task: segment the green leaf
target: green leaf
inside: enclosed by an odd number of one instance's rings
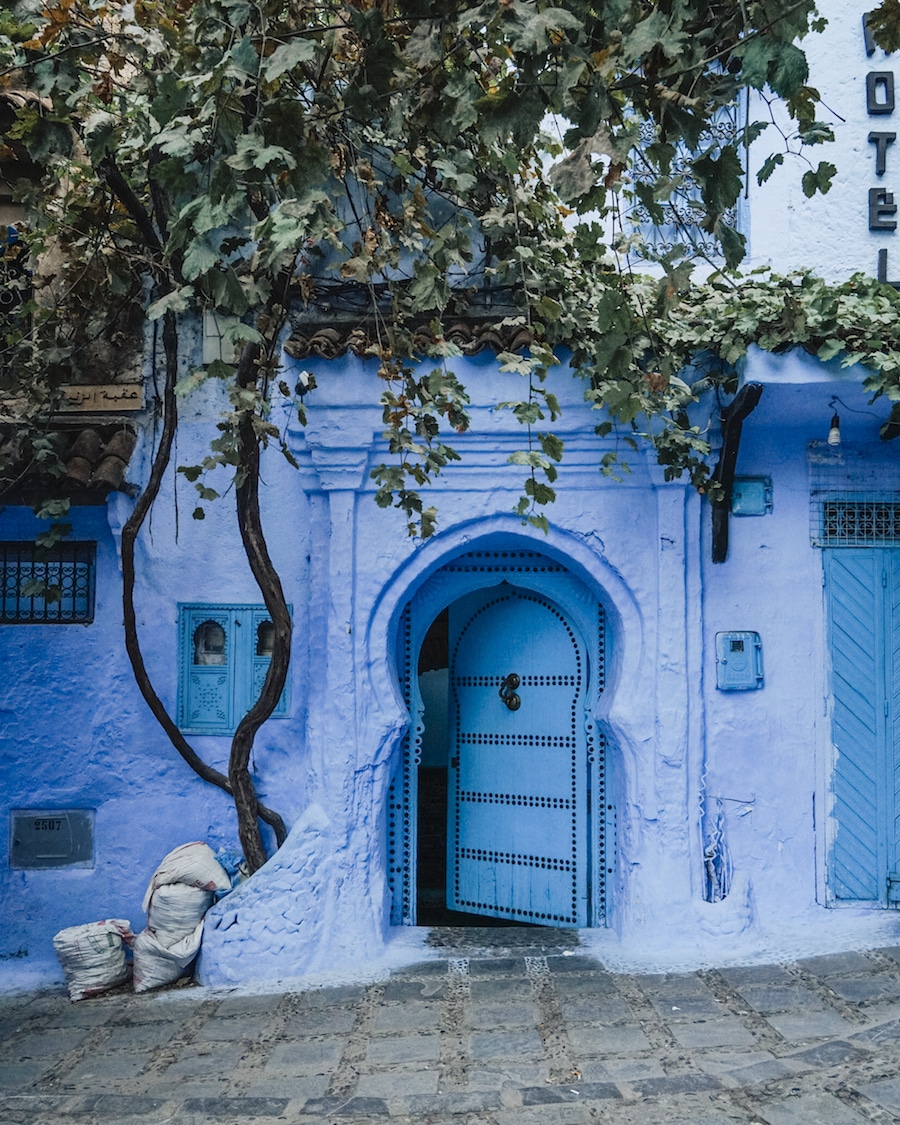
[[[781,153],[775,153],[768,156],[757,173],[757,181],[760,186],[771,177],[776,168],[784,164],[784,155]]]
[[[829,162],[822,161],[814,171],[808,171],[803,175],[801,183],[804,193],[808,198],[812,198],[817,191],[826,194],[831,187],[833,178],[837,173],[837,167]]]
[[[312,61],[315,57],[317,49],[316,41],[299,37],[293,39],[289,42],[280,44],[265,61],[263,65],[263,73],[266,80],[273,81],[303,63]]]

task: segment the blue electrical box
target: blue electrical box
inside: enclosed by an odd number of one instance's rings
[[[736,516],[761,516],[770,513],[773,507],[771,479],[766,477],[743,477],[733,480],[731,495],[731,513]]]
[[[716,657],[717,689],[725,691],[755,690],[763,687],[762,649],[760,634],[745,630],[716,633]]]

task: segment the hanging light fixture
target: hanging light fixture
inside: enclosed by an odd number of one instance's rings
[[[830,427],[827,438],[827,445],[834,447],[839,446],[841,442],[840,419],[838,414],[834,413],[832,418]]]

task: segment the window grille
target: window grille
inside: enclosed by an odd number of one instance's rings
[[[94,617],[95,567],[95,542],[60,543],[49,549],[38,548],[33,542],[1,542],[0,547],[0,624],[46,624],[90,623]]]
[[[844,497],[833,497],[820,500],[818,506],[818,526],[814,531],[813,539],[814,545],[824,547],[850,547],[875,546],[900,543],[900,494],[894,498],[874,498],[856,499]]]
[[[655,223],[648,208],[637,198],[624,210],[623,219],[626,232],[629,226],[641,235],[646,249],[632,248],[635,257],[656,259],[681,245],[715,262],[724,261],[719,243],[700,227],[706,211],[691,164],[697,153],[691,153],[683,144],[678,145],[671,166],[671,176],[677,185],[668,200],[661,204],[664,217],[663,224]],[[715,145],[733,144],[738,132],[738,103],[721,109],[701,137],[698,150]],[[634,182],[653,187],[656,175],[643,168],[639,156],[634,159],[631,175]],[[641,148],[647,148],[657,141],[657,128],[652,122],[642,124],[639,135]],[[734,206],[722,216],[723,222],[737,230],[739,223],[738,209]]]
[[[893,448],[883,442],[843,443],[837,447],[829,447],[825,442],[813,442],[808,448],[808,464],[810,476],[810,539],[813,546],[827,548],[873,547],[900,544],[900,459]]]

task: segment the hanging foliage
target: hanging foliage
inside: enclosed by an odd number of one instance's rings
[[[743,256],[743,237],[733,223],[748,144],[769,129],[776,139],[757,176],[763,182],[797,156],[806,194],[828,191],[835,168],[808,155],[831,137],[809,77],[801,39],[822,26],[812,0],[611,0],[600,5],[580,0],[358,0],[285,3],[281,0],[19,0],[0,13],[0,170],[24,209],[15,233],[32,261],[31,289],[0,339],[0,419],[17,427],[0,447],[0,487],[35,482],[44,514],[64,515],[51,422],[63,383],[81,380],[107,347],[138,356],[137,308],[157,327],[157,403],[162,425],[153,470],[123,534],[126,642],[142,692],[177,748],[198,773],[234,793],[245,850],[254,869],[265,859],[257,818],[284,829],[255,799],[247,767],[254,736],[281,696],[290,654],[290,618],[261,525],[258,492],[261,449],[282,439],[269,418],[273,399],[297,394],[282,375],[281,350],[290,309],[311,307],[336,283],[364,297],[391,460],[376,470],[378,504],[401,508],[411,535],[430,535],[437,517],[421,490],[456,457],[452,437],[468,427],[468,395],[452,369],[456,348],[443,334],[447,318],[464,314],[476,295],[495,294],[531,343],[499,356],[501,368],[524,376],[522,398],[503,404],[523,423],[521,518],[544,528],[563,445],[552,429],[560,408],[553,390],[563,346],[608,426],[651,441],[668,473],[708,485],[705,439],[690,423],[687,407],[708,385],[734,390],[734,364],[748,345],[799,346],[870,365],[873,391],[894,396],[893,337],[876,338],[876,310],[894,298],[861,279],[835,290],[811,278],[719,280],[692,289],[689,274],[696,251],[689,235],[662,257],[662,281],[622,273],[610,242],[631,205],[660,223],[680,187],[675,157],[689,165],[700,228],[733,269]],[[178,400],[209,379],[223,384],[230,404],[202,463],[179,468],[198,488],[197,516],[233,482],[240,535],[275,628],[274,653],[261,695],[235,733],[228,777],[203,765],[165,712],[141,657],[134,615],[134,545],[161,483],[178,426]],[[238,359],[187,369],[179,360],[178,333],[204,310],[222,319]],[[748,88],[785,105],[792,128],[778,132],[768,117],[723,133],[715,124]],[[877,35],[896,34],[897,15],[886,0]],[[21,253],[10,240],[2,257]]]

